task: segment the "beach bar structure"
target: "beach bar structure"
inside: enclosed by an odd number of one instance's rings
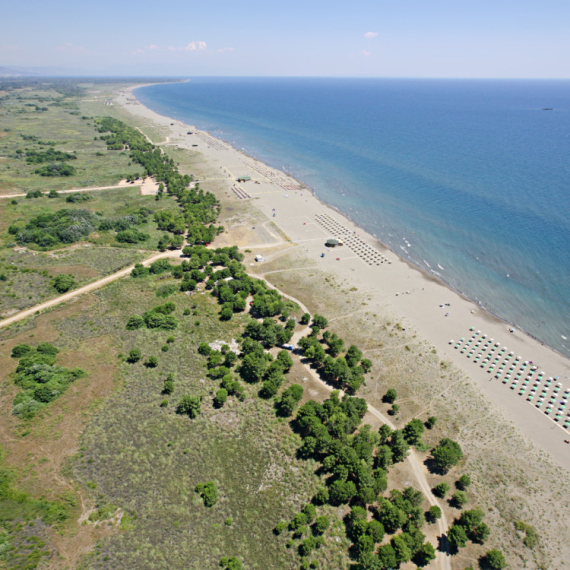
[[[248,175],[244,175],[246,176],[241,176],[237,178],[237,182],[244,182],[251,181],[251,177]]]
[[[342,246],[343,244],[341,241],[335,238],[331,238],[326,241],[325,245],[332,248]]]

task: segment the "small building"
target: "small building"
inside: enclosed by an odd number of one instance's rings
[[[264,260],[263,256],[259,255],[256,255],[255,257],[255,261],[258,262],[263,262]]]
[[[328,247],[338,247],[343,245],[343,244],[340,240],[333,238],[331,238],[327,240],[325,244]]]
[[[249,175],[245,175],[237,178],[237,182],[244,182],[251,181],[251,177]]]

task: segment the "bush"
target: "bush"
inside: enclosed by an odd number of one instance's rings
[[[32,351],[32,349],[29,345],[25,344],[19,344],[12,348],[12,350],[11,357],[14,358],[18,359]]]
[[[179,414],[187,415],[191,418],[197,417],[201,411],[201,405],[202,397],[193,397],[186,394],[180,401],[177,407],[176,412]]]
[[[455,484],[457,489],[464,491],[469,488],[471,484],[471,480],[469,476],[470,475],[464,474],[457,480]]]
[[[127,362],[131,363],[135,363],[139,361],[141,358],[141,351],[138,349],[131,349],[127,358]]]
[[[314,530],[316,534],[324,534],[328,529],[330,525],[330,521],[328,517],[323,515],[317,518],[314,525]]]
[[[174,382],[169,380],[165,380],[163,389],[163,393],[169,395],[174,391]]]
[[[126,327],[127,330],[135,330],[139,329],[144,326],[144,319],[139,315],[132,315],[127,322]]]
[[[214,403],[215,407],[219,408],[222,407],[227,400],[228,396],[228,392],[225,388],[220,388],[217,392],[215,397],[214,399]]]
[[[210,481],[204,484],[198,484],[195,490],[202,498],[206,507],[211,507],[219,501],[219,496],[217,488],[214,482]]]
[[[76,287],[77,283],[73,275],[66,274],[62,274],[55,277],[53,281],[53,286],[58,293],[62,294]]]
[[[427,513],[427,517],[429,521],[429,522],[434,523],[439,519],[442,517],[442,512],[440,507],[435,505],[430,507],[429,511]]]
[[[153,356],[149,356],[147,360],[144,364],[147,368],[154,368],[158,366],[158,361],[157,357]]]
[[[431,429],[433,429],[434,428],[437,422],[437,418],[434,416],[430,416],[425,423],[426,428]]]
[[[387,391],[382,400],[386,403],[394,403],[397,398],[397,393],[395,389],[391,388],[387,390]]]
[[[308,313],[304,313],[301,318],[300,320],[300,324],[305,325],[309,324],[310,320],[310,314]]]
[[[462,459],[463,455],[462,449],[458,443],[448,438],[443,438],[437,447],[432,450],[432,457],[437,467],[441,470],[445,472],[458,463]]]
[[[242,562],[238,558],[234,557],[225,557],[220,560],[219,566],[224,570],[242,570],[243,568]]]
[[[453,494],[452,499],[452,504],[457,507],[460,508],[462,507],[469,502],[469,499],[467,495],[464,491],[457,491]]]
[[[450,490],[450,486],[447,482],[443,482],[438,484],[432,489],[433,494],[438,497],[440,498],[444,498],[449,491]]]
[[[312,323],[314,327],[317,327],[322,330],[328,327],[328,320],[324,317],[320,315],[316,314],[313,317],[313,321]]]
[[[484,558],[484,561],[491,570],[503,570],[507,565],[506,559],[502,553],[498,549],[494,549],[487,552]]]

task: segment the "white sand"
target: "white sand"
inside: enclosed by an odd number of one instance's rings
[[[516,356],[535,362],[546,377],[558,375],[563,386],[557,401],[570,386],[570,361],[566,358],[519,331],[509,332],[510,326],[460,295],[430,275],[404,261],[337,211],[323,204],[307,189],[285,174],[256,161],[225,143],[184,123],[157,114],[133,100],[133,87],[122,91],[116,101],[134,115],[151,120],[170,130],[167,141],[152,141],[199,151],[223,180],[227,180],[227,190],[237,201],[249,195],[254,199],[247,202],[267,216],[268,221],[273,221],[306,256],[317,262],[323,270],[333,272],[348,286],[355,286],[370,297],[367,309],[373,312],[396,315],[401,325],[428,340],[437,350],[441,360],[449,361],[465,372],[484,394],[497,404],[507,418],[535,443],[550,454],[557,463],[570,471],[570,446],[564,443],[570,433],[561,427],[570,409],[566,409],[559,424],[553,422],[554,412],[549,417],[526,400],[534,381],[530,383],[524,396],[519,396],[518,391],[525,376],[520,380],[516,390],[511,390],[510,386],[518,367],[507,385],[476,364],[458,349],[449,344],[450,339],[471,338],[470,326],[514,352],[513,361]],[[323,246],[326,239],[341,236],[331,225],[325,228],[316,217],[324,214],[346,228],[346,236],[358,236],[362,242],[361,250],[388,259],[384,263],[369,265],[356,252],[356,244],[331,250]],[[250,175],[254,180],[237,184],[235,177]],[[541,410],[546,409],[555,381]],[[244,247],[259,247],[263,244],[243,243]],[[440,307],[443,302],[451,306]],[[533,403],[538,401],[538,392]]]

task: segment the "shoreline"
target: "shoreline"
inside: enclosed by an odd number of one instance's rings
[[[570,362],[568,358],[517,327],[514,334],[508,331],[514,326],[495,315],[450,286],[437,276],[401,257],[379,239],[362,228],[336,207],[326,204],[308,186],[276,168],[270,166],[206,132],[151,110],[138,101],[130,108],[121,103],[121,95],[116,100],[133,117],[144,117],[170,130],[167,144],[201,153],[208,166],[221,172],[228,183],[227,189],[230,199],[235,198],[230,190],[235,183],[235,172],[239,169],[245,174],[254,170],[251,163],[275,175],[274,181],[259,172],[263,179],[246,183],[245,187],[255,195],[254,208],[266,216],[268,223],[273,222],[292,244],[298,245],[296,253],[317,263],[316,267],[352,282],[369,297],[369,305],[377,305],[379,313],[391,315],[436,348],[442,361],[449,360],[497,405],[498,409],[528,437],[549,453],[558,464],[570,471],[570,458],[563,442],[569,432],[533,404],[511,390],[492,374],[473,366],[473,359],[469,360],[456,349],[450,339],[469,338],[471,327],[511,347],[510,351],[528,361],[539,362],[547,377],[558,375],[562,378],[566,389],[570,387]],[[334,236],[329,229],[321,227],[316,220],[323,211],[346,230],[346,235],[357,236],[362,247],[377,250],[391,261],[389,265],[363,267],[362,259],[345,247],[335,250],[336,262],[328,251],[324,261],[320,256],[323,239]],[[294,183],[295,189],[274,188],[278,176]],[[136,85],[121,90],[122,95],[135,97],[134,92],[140,86]],[[187,133],[190,129],[198,136],[188,139]],[[263,249],[259,244],[241,246]],[[450,308],[440,306],[450,301]],[[299,253],[306,246],[307,252]],[[207,184],[208,178],[200,183]]]
[[[463,291],[445,280],[440,274],[426,269],[412,260],[404,258],[393,248],[352,218],[350,214],[320,198],[315,189],[299,178],[283,169],[267,164],[272,169],[279,170],[298,184],[301,188],[310,192],[324,207],[332,209],[338,214],[348,220],[362,232],[368,235],[370,239],[375,240],[380,248],[390,251],[403,262],[422,273],[463,298],[465,300],[477,306],[480,311],[484,311],[494,318],[499,320],[510,328],[514,328],[519,332],[565,359],[570,360],[570,356],[565,354],[538,337],[527,331],[523,327],[512,321],[495,313],[493,309],[486,306],[479,301],[470,297]],[[255,161],[264,162],[248,150],[236,147],[234,143],[208,131],[202,131],[196,125],[185,125],[205,133],[211,137],[228,145],[237,152]],[[183,123],[183,121],[157,112],[147,107],[137,98],[138,103],[153,113],[167,120]],[[155,85],[160,85],[165,83],[150,83],[152,84],[137,85],[130,88],[131,94],[136,98],[135,91],[140,88]],[[183,80],[188,83],[191,80]]]

